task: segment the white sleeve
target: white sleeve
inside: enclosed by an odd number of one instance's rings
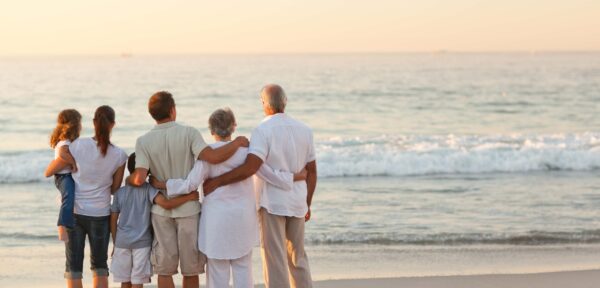
[[[187,194],[192,191],[197,190],[200,185],[202,184],[206,177],[207,172],[207,168],[203,162],[204,161],[196,161],[194,166],[188,175],[186,179],[168,179],[166,183],[167,192],[167,196],[171,197],[181,195]]]
[[[276,170],[272,168],[265,163],[263,163],[257,173],[258,176],[267,182],[273,185],[286,191],[290,191],[293,189],[294,175],[289,172]]]
[[[253,154],[260,158],[264,163],[266,160],[267,154],[268,156],[269,146],[267,140],[263,133],[257,128],[255,128],[255,129],[252,133],[249,146],[249,153]]]

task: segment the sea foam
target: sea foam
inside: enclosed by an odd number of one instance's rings
[[[531,135],[496,135],[492,136],[424,135],[386,136],[367,139],[358,138],[352,139],[332,139],[317,144],[319,174],[324,177],[357,176],[399,176],[441,174],[470,174],[500,172],[505,173],[516,173],[533,171],[558,170],[589,171],[600,168],[600,133],[582,133],[580,134]]]
[[[591,171],[600,168],[600,133],[587,132],[575,134],[559,134],[529,135],[523,134],[501,135],[407,135],[383,136],[368,138],[334,138],[317,141],[316,146],[319,177],[399,176],[442,174],[517,173],[536,171],[564,170],[569,171]],[[18,183],[43,181],[43,170],[52,157],[52,151],[48,150],[31,151],[0,154],[0,183]]]

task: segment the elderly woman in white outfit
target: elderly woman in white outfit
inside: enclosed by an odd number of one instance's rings
[[[253,287],[252,270],[252,248],[259,245],[257,203],[253,180],[249,177],[246,180],[222,187],[207,195],[201,200],[203,204],[199,227],[198,247],[207,257],[207,288],[214,288],[229,287],[230,273],[233,273],[233,283],[235,288],[246,288]],[[151,184],[159,189],[165,189],[170,197],[187,193],[198,189],[205,179],[219,176],[243,164],[248,152],[248,148],[243,147],[238,149],[234,155],[226,161],[219,164],[212,164],[202,161],[197,161],[186,179],[169,179],[166,183],[151,179]],[[217,142],[210,145],[213,149],[228,144],[236,125],[235,118],[230,108],[216,110],[209,118],[209,127],[213,136]],[[302,181],[306,179],[306,171],[295,174],[284,171],[276,171],[263,164],[257,175],[266,181],[285,190],[291,190],[295,181]]]

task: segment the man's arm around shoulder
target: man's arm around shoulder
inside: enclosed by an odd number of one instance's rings
[[[238,148],[243,147],[249,147],[249,142],[247,138],[243,136],[238,136],[235,140],[225,145],[215,149],[211,147],[207,146],[201,151],[199,155],[198,160],[203,160],[211,164],[218,164],[223,162],[230,158],[236,152]]]
[[[257,156],[251,153],[249,153],[244,163],[236,168],[230,171],[215,178],[205,180],[203,187],[204,193],[206,196],[218,188],[224,186],[241,181],[253,175],[258,171],[262,164],[263,160]]]

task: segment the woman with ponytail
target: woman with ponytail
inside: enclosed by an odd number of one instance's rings
[[[85,237],[89,238],[91,254],[91,268],[93,272],[94,287],[108,287],[108,268],[107,264],[110,235],[109,223],[111,194],[118,190],[122,183],[127,155],[123,150],[111,143],[110,138],[112,130],[115,124],[115,111],[109,106],[104,105],[97,108],[93,118],[94,130],[94,138],[80,138],[73,142],[69,147],[70,152],[77,163],[78,171],[72,174],[75,184],[74,227],[67,229],[69,240],[66,244],[66,269],[65,275],[68,287],[82,287],[82,276],[84,257]],[[54,169],[61,169],[58,163],[53,167],[49,167],[50,172]]]
[[[106,156],[109,145],[111,145],[110,138],[110,134],[115,122],[115,113],[113,109],[109,106],[101,106],[96,110],[95,115],[93,120],[95,129],[95,139],[102,155]]]

